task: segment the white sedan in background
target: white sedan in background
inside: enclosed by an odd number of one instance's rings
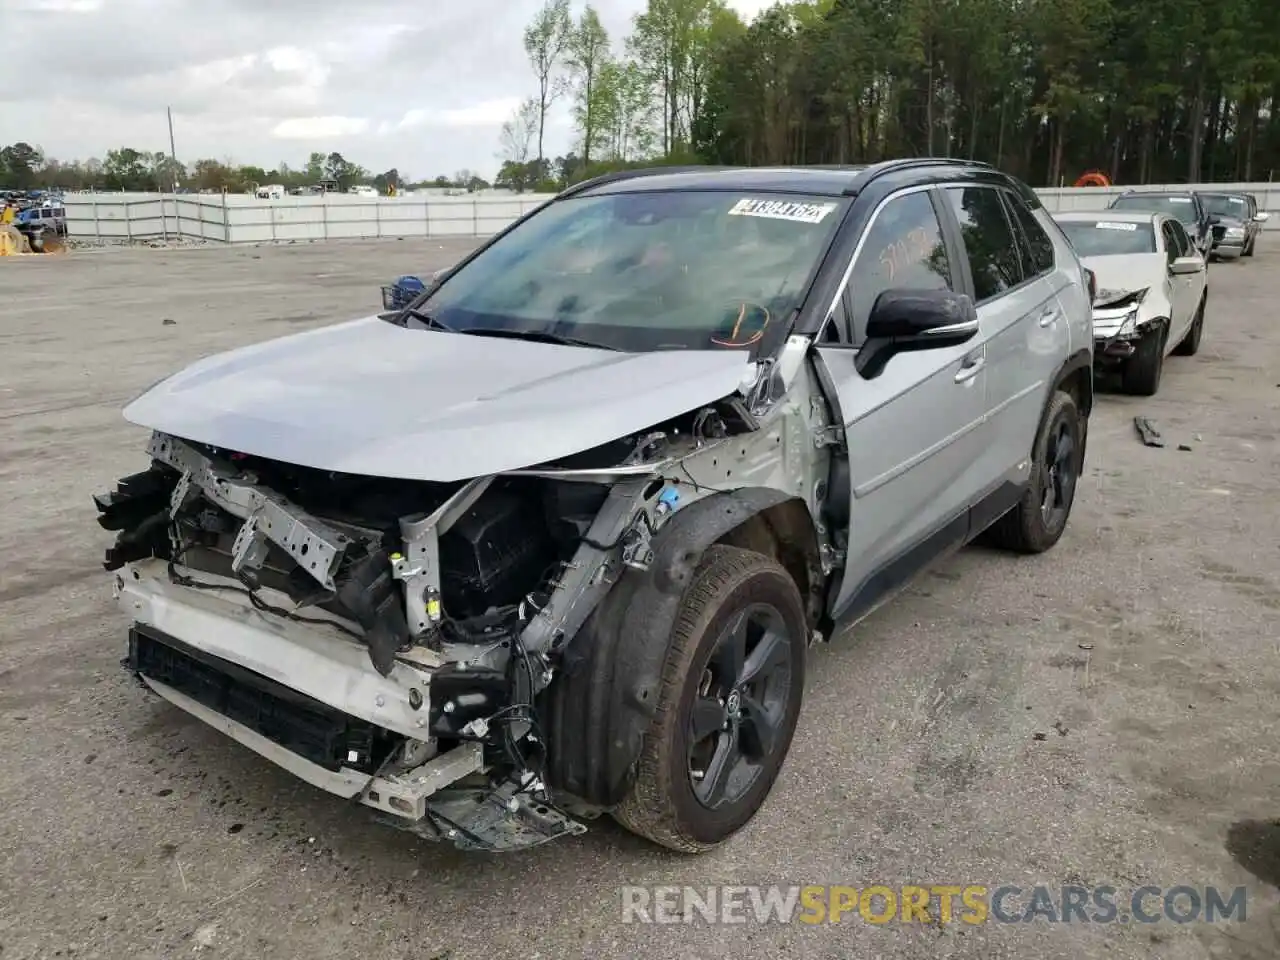
[[[1055,218],[1087,268],[1095,273],[1098,288],[1093,307],[1096,366],[1103,368],[1120,367],[1122,390],[1133,395],[1150,396],[1158,391],[1165,356],[1171,353],[1187,356],[1197,353],[1202,336],[1207,295],[1207,264],[1179,220],[1160,213],[1110,210],[1059,214]]]

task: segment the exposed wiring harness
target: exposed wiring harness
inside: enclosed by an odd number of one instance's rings
[[[233,592],[247,596],[252,606],[261,612],[268,613],[296,622],[313,625],[333,627],[363,643],[365,635],[335,620],[301,615],[292,610],[274,605],[262,599],[256,591],[244,586],[203,581],[178,572],[176,565],[193,545],[186,541],[176,556],[167,562],[168,578],[173,584],[199,590]],[[317,605],[334,599],[333,591],[324,591],[310,598],[298,606]]]
[[[508,661],[508,673],[516,701],[486,719],[488,726],[501,726],[502,746],[517,775],[529,770],[534,776],[520,783],[515,795],[529,792],[535,783],[539,788],[532,791],[535,795],[542,793],[546,774],[546,744],[534,700],[534,692],[536,685],[533,661],[518,634],[512,636],[512,654]],[[525,738],[536,746],[528,755],[520,747],[519,738],[514,735],[512,728],[516,723],[526,723],[529,728]],[[519,703],[522,685],[527,693],[527,699]],[[522,668],[525,673],[523,686],[517,672]]]

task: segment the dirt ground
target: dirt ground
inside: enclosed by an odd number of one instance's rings
[[[385,279],[449,264],[469,242],[436,240],[225,249],[77,251],[58,258],[0,260],[0,717],[5,757],[0,800],[0,957],[172,958],[193,953],[230,958],[663,958],[778,957],[1125,958],[1262,960],[1280,955],[1280,492],[1277,420],[1280,407],[1280,253],[1213,267],[1204,347],[1196,358],[1171,358],[1157,399],[1102,396],[1093,418],[1087,468],[1067,535],[1050,554],[1027,560],[967,549],[859,627],[814,653],[802,724],[778,787],[755,824],[723,849],[700,858],[675,857],[600,822],[585,837],[507,856],[468,856],[373,823],[365,813],[306,786],[140,689],[120,668],[127,624],[112,604],[91,495],[142,465],[145,434],[121,420],[121,405],[155,381],[201,355],[374,311]],[[1211,924],[901,924],[658,926],[621,923],[621,884],[899,884],[1248,886],[1247,919]],[[1142,447],[1131,423],[1139,413],[1156,419],[1169,445]]]

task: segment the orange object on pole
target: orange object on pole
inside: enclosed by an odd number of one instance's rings
[[[1074,184],[1075,187],[1108,187],[1112,186],[1110,179],[1104,174],[1098,171],[1089,171],[1080,177]]]

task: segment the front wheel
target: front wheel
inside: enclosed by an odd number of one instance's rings
[[[1126,361],[1123,369],[1121,385],[1125,393],[1137,396],[1152,396],[1157,393],[1162,375],[1166,330],[1163,326],[1156,326],[1141,339],[1134,354]]]
[[[1083,460],[1085,426],[1074,398],[1064,391],[1056,391],[1050,401],[1034,444],[1030,476],[1027,488],[1017,505],[993,524],[985,534],[992,546],[1020,553],[1031,554],[1044,552],[1056,544],[1065,530],[1072,507]]]
[[[788,572],[769,556],[737,548],[713,545],[704,556],[681,604],[664,664],[657,711],[648,732],[632,787],[612,815],[628,830],[670,849],[694,854],[712,848],[743,828],[762,806],[778,775],[792,740],[803,696],[807,626],[801,595]]]
[[[1182,340],[1174,350],[1175,354],[1182,356],[1194,356],[1198,351],[1202,337],[1206,302],[1203,296],[1189,330]]]

